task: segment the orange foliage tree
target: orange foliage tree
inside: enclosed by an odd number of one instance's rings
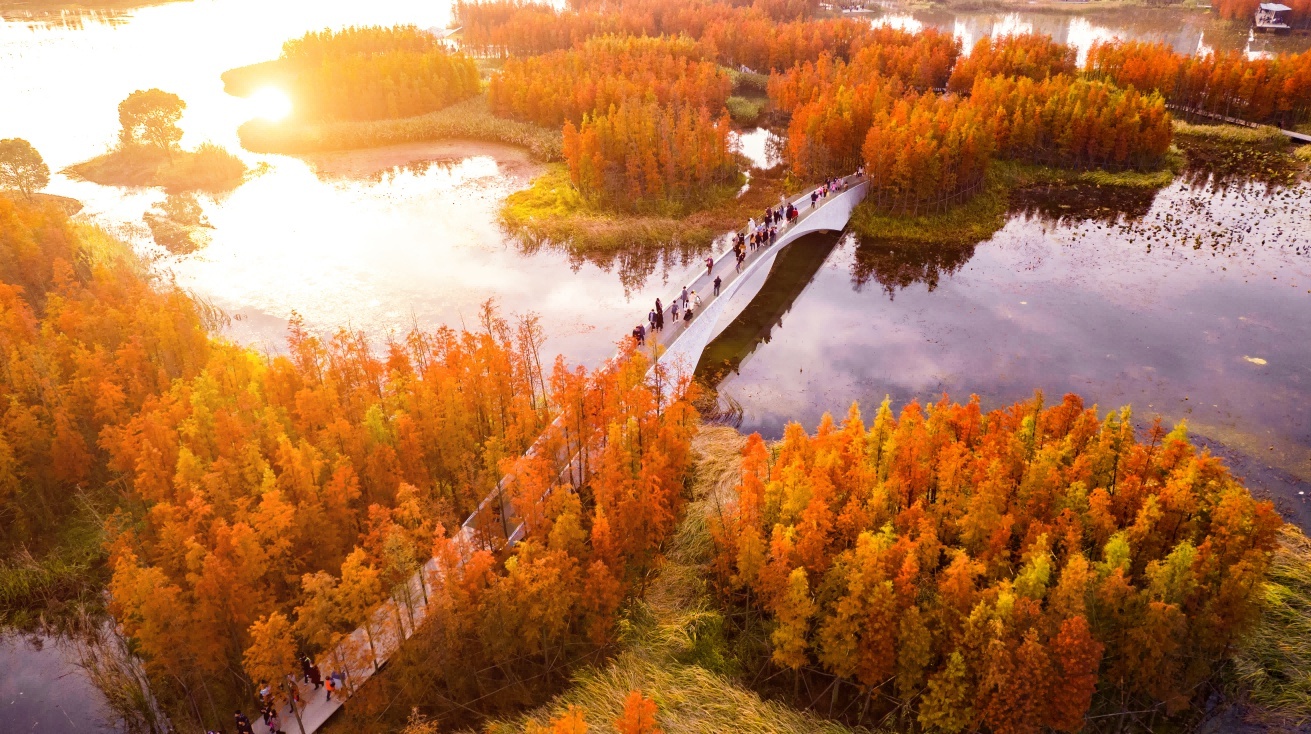
[[[449,52],[434,35],[409,25],[390,28],[368,27],[310,33],[284,44],[280,65],[291,71],[286,77],[296,114],[306,119],[363,120],[409,117],[430,112],[479,93],[480,77],[474,61],[464,54]]]
[[[509,58],[502,72],[493,77],[487,94],[494,113],[547,125],[559,125],[568,119],[578,125],[586,114],[603,113],[630,100],[653,101],[661,106],[686,105],[721,112],[733,84],[726,73],[712,62],[701,60],[701,52],[696,43],[686,37],[668,38],[603,37],[588,40],[575,49],[522,59]]]
[[[1073,74],[1077,71],[1075,50],[1067,45],[1053,42],[1049,36],[1036,34],[1015,34],[996,39],[986,36],[977,41],[970,54],[956,63],[946,86],[948,90],[957,93],[970,93],[977,78],[988,76],[1019,76],[1039,80],[1061,74]]]
[[[1144,92],[1157,91],[1171,102],[1184,108],[1253,122],[1292,127],[1306,121],[1311,113],[1311,52],[1277,55],[1271,58],[1250,59],[1241,52],[1235,51],[1197,56],[1181,56],[1164,44],[1140,42],[1102,42],[1093,45],[1085,67],[1089,75],[1111,81],[1123,87],[1132,86]]]
[[[776,623],[773,638],[775,663],[811,676],[819,671],[854,683],[845,694],[876,707],[907,707],[924,726],[954,733],[980,725],[992,732],[1078,731],[1090,709],[1109,712],[1159,705],[1172,712],[1184,708],[1258,613],[1258,593],[1281,522],[1270,503],[1255,501],[1216,458],[1192,448],[1182,425],[1167,433],[1158,423],[1140,443],[1128,409],[1100,418],[1072,394],[1050,408],[1038,398],[984,415],[976,399],[966,404],[907,405],[896,418],[885,401],[868,428],[854,405],[842,425],[825,416],[813,437],[793,423],[773,450],[756,435],[746,445],[737,496],[713,523],[716,577],[726,599],[763,609]]]
[[[585,196],[614,208],[632,210],[665,204],[685,207],[711,189],[736,182],[739,176],[735,152],[729,141],[731,123],[725,111],[717,120],[704,108],[666,107],[651,103],[628,102],[604,114],[586,116],[578,127],[566,121],[563,133],[563,151],[572,181]]]

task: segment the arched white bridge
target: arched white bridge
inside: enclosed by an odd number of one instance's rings
[[[646,345],[658,361],[685,366],[689,370],[694,369],[704,350],[746,307],[760,290],[766,280],[778,253],[789,244],[806,235],[821,231],[841,231],[848,225],[852,211],[865,198],[869,185],[866,179],[853,175],[841,180],[841,188],[831,192],[811,206],[811,190],[788,201],[798,209],[799,217],[790,223],[783,223],[773,242],[748,252],[739,272],[729,237],[729,247],[715,258],[709,272],[703,265],[684,287],[700,296],[701,301],[690,322],[682,321],[682,302],[677,323],[672,319],[671,310],[674,300],[681,298],[681,287],[670,301],[661,301],[665,311],[665,329],[647,336]],[[717,276],[721,279],[720,293],[715,296],[713,282]]]

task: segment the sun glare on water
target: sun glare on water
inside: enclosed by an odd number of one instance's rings
[[[275,87],[262,87],[254,92],[249,98],[251,108],[255,115],[263,119],[271,121],[278,121],[287,117],[292,111],[292,102],[285,92]]]

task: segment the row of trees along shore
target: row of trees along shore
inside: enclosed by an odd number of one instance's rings
[[[966,404],[908,405],[895,417],[885,400],[868,428],[855,405],[841,425],[826,415],[813,436],[791,423],[775,448],[751,436],[733,498],[713,521],[715,579],[723,600],[750,618],[765,619],[774,665],[832,698],[816,703],[872,720],[898,720],[938,732],[986,731],[1010,734],[1083,730],[1090,716],[1170,715],[1196,704],[1201,689],[1259,614],[1258,593],[1282,522],[1269,502],[1256,502],[1216,458],[1192,448],[1182,425],[1168,432],[1158,424],[1139,442],[1128,409],[1101,418],[1072,394],[1050,408],[1038,398],[984,414],[976,399]]]
[[[278,60],[227,71],[223,77],[230,91],[243,94],[253,91],[260,83],[271,82],[282,87],[293,101],[295,117],[307,122],[379,120],[415,116],[435,111],[479,93],[481,85],[478,67],[468,55],[451,51],[431,33],[412,26],[390,27],[360,27],[314,32],[286,42]]]
[[[443,580],[432,579],[445,630],[464,630],[449,660],[486,660],[487,666],[533,665],[553,671],[609,636],[618,605],[648,567],[678,511],[694,416],[682,397],[685,384],[647,381],[647,364],[637,355],[622,356],[614,369],[591,373],[542,360],[542,329],[532,315],[506,322],[488,305],[477,331],[415,331],[381,346],[350,330],[320,339],[293,318],[285,356],[264,355],[211,336],[212,315],[170,282],[152,277],[126,246],[87,225],[74,225],[58,208],[0,196],[0,301],[6,339],[0,424],[0,541],[6,549],[39,548],[87,501],[114,510],[103,520],[109,552],[111,606],[176,720],[212,726],[230,719],[233,706],[244,707],[267,668],[264,650],[326,650],[433,554],[443,559]],[[456,565],[449,535],[507,471],[515,472],[514,503],[533,531],[508,564],[484,551]],[[562,463],[543,458],[581,453],[587,457],[576,490],[558,484]],[[458,680],[462,666],[450,667],[451,689],[490,684],[493,676]],[[537,459],[519,458],[557,416]]]
[[[699,2],[670,7],[639,0],[603,12],[585,3],[568,10],[501,1],[458,5],[465,46],[477,52],[508,55],[505,70],[492,78],[490,97],[497,114],[544,123],[567,123],[565,155],[574,185],[587,196],[611,206],[686,196],[687,187],[704,186],[706,166],[678,166],[677,160],[703,151],[652,137],[646,127],[625,124],[639,105],[707,109],[711,122],[720,116],[727,93],[724,77],[711,67],[741,65],[769,73],[768,94],[773,110],[788,117],[787,157],[793,173],[809,181],[848,171],[863,163],[872,178],[876,202],[897,211],[916,212],[962,200],[981,187],[991,160],[998,157],[1078,169],[1143,170],[1159,167],[1173,137],[1166,102],[1260,122],[1299,123],[1307,118],[1311,53],[1250,61],[1238,53],[1185,58],[1160,45],[1125,42],[1097,43],[1081,71],[1072,48],[1035,34],[981,39],[966,57],[952,36],[930,29],[914,33],[841,19],[808,20],[778,9],[785,19],[771,18],[769,9]],[[731,156],[727,148],[710,161],[710,170]],[[710,130],[696,129],[687,139],[714,138]],[[957,99],[931,99],[944,89]],[[769,33],[752,33],[757,23],[769,26]],[[677,173],[696,168],[695,177]]]

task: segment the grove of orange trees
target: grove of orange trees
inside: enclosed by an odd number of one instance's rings
[[[878,77],[897,78],[907,87],[922,91],[939,88],[945,85],[959,54],[959,43],[949,35],[930,29],[915,34],[891,28],[874,29],[865,46],[853,54],[848,63],[824,53],[814,61],[804,61],[770,75],[767,89],[771,104],[777,109],[790,113],[827,90],[858,85]]]
[[[702,60],[698,44],[687,38],[609,37],[591,38],[574,49],[521,59],[512,56],[499,74],[492,77],[487,96],[493,113],[548,125],[561,125],[566,119],[579,124],[585,114],[602,113],[629,100],[652,101],[662,106],[687,105],[721,111],[733,85],[727,74],[712,62]]]
[[[516,545],[506,562],[484,549],[467,556],[458,542],[439,534],[434,545],[438,568],[430,577],[428,622],[391,664],[399,672],[353,701],[350,715],[367,720],[399,695],[423,703],[435,713],[458,718],[474,710],[486,714],[532,700],[552,680],[563,680],[568,663],[586,658],[612,639],[618,610],[626,598],[640,588],[681,516],[685,474],[691,459],[690,440],[698,421],[689,403],[681,398],[687,383],[670,383],[667,377],[647,378],[650,363],[639,353],[632,353],[622,364],[589,380],[581,371],[558,370],[552,380],[560,419],[548,428],[534,454],[506,463],[514,512],[525,523],[528,539]],[[299,617],[313,626],[318,603],[308,603]]]
[[[1084,80],[1062,75],[1037,81],[1024,77],[981,77],[975,83],[969,101],[990,124],[999,156],[1077,168],[1143,169],[1157,165],[1171,144],[1172,128],[1163,97],[1153,92],[1144,94],[1134,89],[1124,90],[1102,82]]]
[[[57,207],[0,198],[0,293],[8,346],[1,386],[7,406],[0,422],[0,543],[42,550],[48,536],[88,498],[114,509],[103,520],[110,565],[109,605],[174,719],[211,727],[228,718],[269,669],[269,651],[321,650],[358,624],[435,550],[446,552],[461,520],[513,469],[511,513],[531,526],[517,566],[488,568],[484,586],[498,599],[498,624],[555,625],[584,640],[605,640],[625,590],[652,563],[679,507],[694,415],[681,398],[687,385],[647,379],[649,365],[638,356],[620,356],[613,367],[591,375],[558,361],[543,368],[541,327],[531,315],[508,323],[486,306],[479,331],[417,331],[381,346],[347,330],[323,341],[293,318],[286,356],[271,357],[210,337],[211,317],[182,292],[149,276],[124,245],[95,230],[73,225]],[[509,593],[512,585],[532,582],[573,599],[566,608],[555,595],[544,623],[541,595]],[[581,456],[574,484],[561,483],[561,456]],[[492,548],[498,528],[478,526],[469,541]],[[528,636],[514,654],[539,653],[544,639]],[[483,636],[484,659],[501,660],[490,636]],[[537,460],[518,459],[536,441]],[[547,582],[534,573],[566,573]]]
[[[413,116],[433,111],[474,95],[480,91],[479,73],[473,61],[464,54],[448,52],[432,34],[410,26],[391,28],[369,27],[311,33],[285,44],[280,62],[289,68],[288,81],[297,116],[310,120],[370,120]]]
[[[881,208],[917,213],[924,207],[971,191],[983,182],[992,152],[993,141],[983,109],[968,102],[926,95],[916,98],[900,100],[875,115],[863,141],[862,152],[870,180],[870,195]]]
[[[1049,36],[1037,34],[1016,34],[994,39],[986,35],[976,43],[970,54],[956,63],[946,86],[948,90],[957,93],[970,93],[977,78],[987,76],[1019,76],[1039,80],[1061,74],[1073,74],[1077,71],[1075,50],[1066,45],[1054,42]]]
[[[868,24],[844,18],[807,19],[779,22],[758,7],[738,7],[709,0],[675,4],[660,3],[653,0],[635,0],[604,11],[588,7],[575,11],[558,10],[543,5],[512,0],[494,0],[490,2],[457,3],[456,12],[466,49],[485,54],[530,56],[573,47],[591,36],[611,34],[630,35],[686,35],[703,43],[708,57],[731,66],[744,66],[762,72],[787,69],[799,62],[814,61],[826,53],[846,59],[879,33]]]
[[[1095,43],[1089,53],[1086,70],[1089,75],[1110,81],[1122,87],[1134,87],[1144,92],[1157,91],[1172,103],[1184,108],[1260,123],[1291,127],[1306,121],[1311,114],[1311,52],[1278,55],[1272,58],[1252,59],[1237,51],[1195,56],[1180,55],[1164,44],[1128,41]]]
[[[885,401],[867,428],[856,406],[840,426],[826,415],[813,437],[793,423],[773,450],[755,435],[747,443],[737,495],[715,522],[716,576],[725,601],[768,616],[772,663],[799,678],[839,679],[832,695],[838,702],[878,714],[900,710],[926,729],[951,733],[981,729],[999,734],[1081,730],[1088,715],[1151,711],[1175,712],[1195,702],[1205,681],[1258,614],[1257,595],[1281,522],[1270,503],[1255,501],[1217,459],[1192,447],[1182,424],[1168,432],[1158,424],[1140,442],[1127,409],[1101,417],[1072,394],[1051,408],[1038,398],[984,414],[978,402],[906,406],[896,418]]]
[[[106,466],[109,453],[99,441],[103,431],[130,418],[176,379],[191,379],[201,371],[211,356],[204,311],[179,290],[147,278],[144,267],[125,251],[104,245],[105,235],[73,225],[57,207],[22,202],[0,195],[0,326],[4,331],[3,369],[0,387],[4,408],[0,415],[0,547],[43,548],[53,536],[53,528],[80,502],[79,497],[109,483],[114,475]]]
[[[564,126],[563,148],[572,181],[585,196],[614,208],[633,211],[650,204],[685,201],[705,195],[708,189],[736,182],[738,164],[729,140],[731,124],[726,112],[716,119],[704,108],[660,106],[652,102],[627,102],[603,114],[586,116],[578,127],[567,121]]]

